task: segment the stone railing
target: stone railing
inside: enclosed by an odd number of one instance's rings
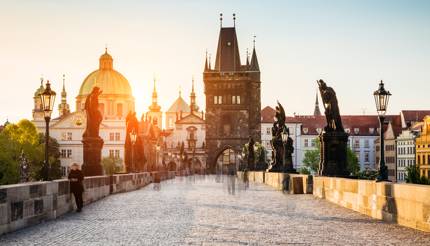
[[[69,190],[69,181],[65,179],[46,182],[35,182],[0,186],[0,235],[33,225],[45,220],[53,219],[73,210],[75,205]],[[161,181],[175,177],[175,172],[154,172],[150,173],[119,174],[111,176],[100,176],[86,177],[84,180],[85,193],[83,194],[84,204],[88,204],[95,201],[112,194],[134,190],[141,188],[152,182],[155,175],[160,175]]]
[[[410,184],[399,184],[387,182],[378,182],[365,180],[325,177],[314,177],[314,187],[313,192],[314,196],[321,198],[377,219],[397,223],[401,225],[425,231],[430,232],[430,186]]]
[[[312,194],[312,176],[307,175],[287,173],[266,172],[248,171],[248,180],[251,182],[260,183],[268,185],[278,190],[284,190],[291,194]],[[244,172],[238,172],[239,178],[243,179]]]

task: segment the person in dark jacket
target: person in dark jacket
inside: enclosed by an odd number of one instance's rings
[[[74,195],[77,208],[77,212],[81,212],[82,211],[83,203],[83,190],[84,192],[83,182],[84,176],[82,172],[79,168],[79,164],[75,163],[71,165],[71,170],[69,173],[68,178],[70,181],[70,190],[73,195]]]

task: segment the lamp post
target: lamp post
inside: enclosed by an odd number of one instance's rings
[[[390,92],[385,90],[383,80],[379,84],[379,88],[373,93],[375,101],[377,112],[379,117],[380,129],[380,153],[379,168],[378,175],[376,180],[377,182],[384,181],[388,181],[388,169],[385,163],[385,157],[384,135],[383,128],[385,116],[387,109],[389,98],[392,94]]]
[[[40,96],[43,109],[46,126],[45,137],[45,158],[44,163],[42,169],[42,176],[45,181],[50,179],[49,153],[48,151],[49,147],[49,124],[54,105],[56,93],[50,88],[50,84],[49,79],[46,84],[46,86],[44,90],[39,96]]]
[[[134,155],[135,145],[137,138],[137,134],[135,130],[133,129],[130,133],[130,138],[132,145],[131,158],[132,172],[136,172],[136,170],[134,162]]]

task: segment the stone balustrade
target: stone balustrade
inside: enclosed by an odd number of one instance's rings
[[[47,182],[34,182],[0,186],[0,235],[33,225],[45,220],[53,219],[73,210],[75,205],[74,200],[70,192],[69,182],[66,178]],[[175,177],[175,172],[154,172],[150,173],[117,174],[112,176],[101,176],[85,177],[84,182],[85,191],[83,195],[85,205],[103,198],[111,194],[135,190],[145,186],[153,181],[154,175],[160,175],[161,181]]]
[[[284,190],[291,194],[312,194],[312,176],[307,175],[287,173],[268,172],[248,171],[248,180],[251,182],[260,183],[268,185],[278,190]],[[244,172],[238,172],[239,177],[243,179]]]
[[[410,184],[402,184],[387,182],[379,182],[363,180],[328,177],[314,177],[314,187],[313,192],[314,196],[321,198],[377,219],[397,223],[401,225],[425,231],[430,232],[430,186]]]

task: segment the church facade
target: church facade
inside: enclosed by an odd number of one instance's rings
[[[239,49],[236,32],[236,27],[221,27],[219,35],[218,44],[215,61],[215,65],[212,69],[210,62],[206,59],[203,75],[204,85],[204,92],[206,96],[206,139],[208,158],[208,164],[211,170],[215,171],[217,165],[221,164],[218,157],[224,153],[239,153],[244,145],[251,137],[256,141],[261,141],[261,90],[260,71],[255,48],[255,44],[250,62],[247,56],[246,64],[241,64]],[[221,158],[230,162],[237,162],[237,158],[230,155],[226,155]]]
[[[134,99],[130,85],[127,79],[120,73],[113,68],[113,57],[106,51],[101,56],[99,60],[99,68],[88,75],[82,83],[78,94],[76,98],[76,112],[70,112],[70,108],[67,102],[67,95],[65,87],[65,81],[63,76],[63,89],[61,95],[61,102],[58,106],[59,113],[59,117],[51,119],[50,126],[50,136],[54,138],[58,141],[60,149],[60,159],[62,167],[63,175],[67,174],[69,166],[73,163],[83,164],[83,152],[82,135],[85,129],[86,123],[86,118],[84,107],[86,98],[94,86],[98,86],[103,92],[99,97],[99,109],[103,116],[103,120],[100,127],[100,137],[104,140],[104,145],[102,151],[102,157],[115,157],[124,160],[125,126],[125,117],[129,111],[134,111],[135,106]],[[40,86],[37,90],[34,97],[33,122],[36,126],[39,132],[44,133],[45,129],[45,122],[41,108],[41,103],[38,94],[44,89],[42,81]]]

